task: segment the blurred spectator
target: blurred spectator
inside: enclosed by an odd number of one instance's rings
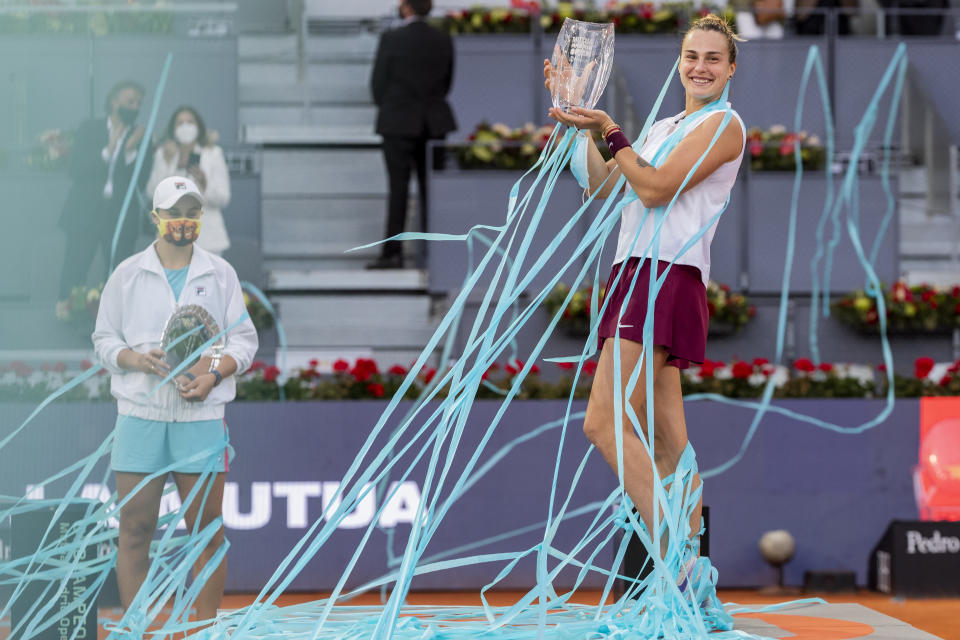
[[[736,22],[738,34],[747,39],[779,39],[784,37],[784,18],[792,12],[793,6],[793,0],[750,0],[745,3],[738,3],[736,10]]]
[[[163,179],[173,176],[190,177],[198,186],[205,200],[202,222],[202,233],[198,235],[197,246],[220,256],[230,245],[222,211],[230,202],[231,188],[229,173],[222,149],[216,143],[216,132],[208,130],[202,117],[195,108],[185,105],[175,109],[164,133],[164,138],[155,153],[152,172],[147,185],[148,192],[152,192]]]
[[[879,5],[885,9],[901,9],[905,13],[887,16],[885,28],[888,34],[907,35],[939,35],[942,30],[944,16],[932,13],[908,13],[912,9],[946,9],[949,5],[948,0],[879,0]]]
[[[796,33],[800,35],[822,35],[826,32],[827,15],[831,9],[842,9],[835,13],[836,21],[836,34],[841,35],[849,35],[851,31],[850,22],[851,14],[843,11],[843,9],[857,9],[859,4],[859,0],[796,0],[795,17],[794,21]],[[818,10],[828,10],[826,13]]]
[[[60,280],[59,300],[66,299],[74,286],[85,284],[88,272],[99,247],[103,250],[104,260],[109,263],[112,243],[121,208],[131,181],[144,131],[136,122],[145,92],[142,86],[133,81],[124,80],[112,87],[105,100],[106,117],[89,119],[79,125],[67,170],[73,181],[58,223],[68,238]],[[128,209],[116,249],[114,265],[134,253],[137,236],[142,225],[143,206],[142,189],[151,170],[153,148],[149,146],[138,178],[137,187]]]
[[[416,167],[419,189],[420,229],[427,230],[426,173],[426,144],[429,139],[441,139],[456,128],[453,112],[446,99],[452,83],[454,51],[450,35],[431,26],[425,20],[432,7],[432,0],[400,0],[399,13],[403,21],[402,26],[384,33],[379,42],[371,79],[372,98],[378,107],[376,130],[383,138],[383,153],[389,180],[389,193],[386,238],[403,232],[406,218],[411,170]],[[369,264],[368,268],[402,268],[402,248],[399,242],[383,243],[380,258]]]

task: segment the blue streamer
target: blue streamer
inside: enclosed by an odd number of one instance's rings
[[[286,373],[286,360],[288,345],[284,329],[280,318],[272,304],[267,297],[258,287],[247,281],[241,281],[240,285],[242,289],[249,292],[261,302],[270,314],[276,327],[280,350],[279,367],[282,372]],[[278,384],[279,398],[281,402],[285,400],[285,390],[283,384]]]
[[[172,61],[173,55],[171,51],[166,56],[154,97],[149,118],[138,151],[133,172],[122,205],[112,239],[109,260],[108,272],[112,272],[116,262],[116,252],[121,232],[133,195],[138,189],[138,179],[148,149],[158,113],[160,103]]]
[[[623,487],[622,462],[619,486],[601,500],[574,508],[574,494],[593,449],[587,446],[567,487],[560,487],[560,461],[570,421],[583,416],[572,411],[572,390],[562,419],[528,431],[492,453],[488,449],[498,426],[560,319],[559,311],[529,353],[489,425],[469,425],[474,399],[489,366],[506,353],[517,356],[516,337],[566,272],[574,277],[567,304],[577,285],[592,276],[596,297],[602,248],[634,193],[608,198],[594,210],[594,195],[579,207],[540,254],[530,251],[554,187],[570,157],[572,132],[557,126],[541,158],[511,188],[503,225],[477,225],[463,235],[408,233],[392,238],[467,242],[471,265],[460,292],[347,470],[333,499],[282,561],[249,608],[220,616],[214,625],[196,633],[197,638],[299,637],[400,639],[460,637],[484,634],[501,638],[588,637],[707,638],[722,640],[751,637],[731,629],[732,620],[715,596],[716,570],[697,556],[689,520],[702,490],[693,481],[699,472],[692,446],[685,450],[676,469],[653,483],[653,522],[639,520]],[[516,445],[536,437],[556,437],[556,461],[543,522],[439,552],[427,548],[453,505],[503,460]],[[174,538],[174,525],[190,502],[207,498],[198,482],[180,510],[162,519],[169,526],[155,546],[150,575],[122,620],[109,626],[110,637],[143,637],[172,597],[172,616],[154,632],[160,636],[197,629],[185,617],[203,582],[226,552],[226,542],[189,589],[185,585],[190,566],[221,525],[217,522]],[[107,504],[90,504],[85,518],[71,529],[73,537],[44,540],[34,557],[0,563],[0,584],[15,584],[18,595],[28,581],[64,576],[18,629],[33,632],[51,625],[50,606],[72,575],[95,577],[84,596],[87,601],[97,593],[113,558],[85,564],[76,556],[64,563],[55,554],[80,550],[87,542],[113,539],[101,526],[113,509],[122,508],[115,495]],[[874,123],[879,99],[898,70],[894,95],[899,96],[907,56],[901,45],[859,125],[849,168],[836,198],[829,192],[818,226],[818,257],[810,267],[815,273],[825,252],[823,299],[828,302],[831,256],[845,227],[874,293],[880,290],[872,265],[887,223],[883,223],[869,254],[860,240],[856,193],[856,163]],[[373,490],[384,497],[329,599],[280,610],[273,604],[323,547],[346,516]],[[345,585],[395,491],[387,489],[389,479],[407,479],[425,465],[421,501],[402,555],[390,557],[388,573],[348,592]],[[494,563],[501,567],[494,580],[481,591],[482,607],[412,607],[404,603],[413,577],[477,563]],[[755,412],[738,454],[718,468],[700,473],[703,479],[724,471],[742,458],[766,411],[841,433],[859,433],[885,420],[893,406],[892,384],[884,411],[859,426],[843,427],[772,405],[772,381],[757,403],[707,395],[686,398],[727,403]],[[643,580],[623,576],[596,561],[622,530],[640,537],[650,553],[653,571]],[[536,584],[511,607],[492,607],[484,594],[515,570],[526,557],[536,560]],[[731,112],[720,101],[709,109],[724,113],[717,132],[668,205],[646,213],[654,227],[653,240],[642,250],[642,260],[659,261],[659,233],[678,196],[731,119]],[[590,573],[603,576],[606,595],[618,577],[627,581],[627,593],[613,604],[575,605],[569,600]],[[390,433],[385,430],[418,373],[443,342],[442,369]],[[629,422],[654,460],[652,378],[645,376],[648,404],[644,423],[629,404],[616,414],[616,433]],[[555,359],[577,363],[573,389],[586,360],[596,353],[598,323],[606,304],[593,297],[590,334],[579,356]],[[72,500],[111,440],[109,436],[96,452],[53,477],[77,473],[66,496]],[[618,341],[614,341],[617,397],[628,397],[640,382],[641,364],[653,362],[649,348],[622,385]],[[814,47],[807,57],[795,122],[799,130],[808,77],[816,71],[822,97],[826,96],[819,53]],[[506,541],[533,528],[543,531],[543,539],[531,547],[484,554],[489,543]],[[390,593],[383,607],[351,607],[340,604],[362,590],[389,587]],[[802,168],[798,159],[792,202],[787,256],[792,255]],[[777,340],[777,362],[782,358],[786,295],[792,261],[786,261]],[[590,223],[572,251],[554,264],[558,248],[585,218]],[[580,539],[568,549],[554,544],[561,527],[577,527]],[[482,278],[487,281],[477,313],[469,318],[463,311]],[[882,296],[878,298],[885,363],[893,376]],[[670,83],[672,69],[636,143],[644,140]],[[554,589],[555,578],[568,569],[576,572],[573,587],[564,594]],[[471,323],[458,358],[450,358],[461,321]],[[676,584],[677,570],[691,559],[688,591],[682,594]],[[49,397],[21,426],[0,443],[0,450],[52,401],[68,389]],[[672,262],[664,274],[651,279],[646,293],[650,310]],[[681,251],[687,251],[723,214],[722,208]],[[653,164],[661,163],[683,133],[663,145]],[[822,252],[827,213],[834,226],[829,248]],[[653,317],[648,310],[643,343],[651,343]],[[474,240],[488,247],[472,268]],[[828,120],[828,159],[833,154],[833,124]],[[7,514],[37,507],[20,500]],[[628,536],[623,536],[614,553],[621,559]],[[621,175],[612,192],[618,195],[627,183]],[[274,313],[258,289],[246,287]],[[546,282],[538,291],[531,283],[545,274]],[[891,133],[894,114],[890,112],[885,138]],[[278,324],[282,355],[287,343]],[[618,438],[618,458],[622,460],[622,438]]]
[[[178,465],[206,461],[198,481],[179,509],[159,521],[168,527],[160,542],[153,545],[154,560],[148,578],[121,620],[113,628],[109,637],[141,637],[173,596],[174,612],[183,615],[191,608],[205,580],[221,561],[228,546],[226,539],[202,570],[195,585],[185,591],[186,579],[202,551],[218,530],[221,523],[215,522],[187,537],[173,538],[176,524],[190,506],[200,490],[204,490],[204,500],[210,488],[218,453],[227,445],[226,439],[147,477],[122,501],[113,493],[104,504],[89,500],[84,515],[70,525],[66,533],[47,542],[52,533],[53,524],[62,516],[68,504],[76,502],[82,485],[98,462],[109,452],[116,431],[112,431],[92,454],[36,485],[43,487],[77,472],[64,498],[57,501],[27,501],[24,497],[0,496],[13,505],[0,511],[0,521],[53,504],[57,506],[34,554],[29,557],[0,562],[0,583],[15,586],[11,598],[0,611],[0,617],[7,615],[29,584],[39,581],[46,582],[41,599],[32,603],[12,632],[28,636],[53,626],[61,616],[52,614],[60,596],[72,578],[91,578],[90,584],[62,613],[77,611],[95,601],[115,560],[115,555],[89,563],[81,560],[89,544],[110,543],[116,546],[116,532],[103,532],[103,525],[113,510],[120,509],[149,481],[157,477],[164,477]],[[0,452],[35,419],[38,414],[52,402],[100,371],[103,367],[91,367],[48,396],[22,423],[0,442]],[[149,398],[234,327],[249,317],[245,311],[238,319],[202,344],[173,369],[148,394]],[[178,623],[172,618],[165,626],[181,631],[195,628],[196,624]],[[186,339],[192,331],[179,337],[173,344]],[[77,626],[72,637],[76,637],[83,627]],[[57,558],[73,558],[64,563]],[[99,483],[106,486],[106,476]]]

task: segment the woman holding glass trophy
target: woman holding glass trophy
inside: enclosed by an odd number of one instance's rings
[[[118,585],[123,606],[129,609],[148,573],[150,543],[157,525],[159,509],[167,473],[171,472],[185,506],[184,521],[190,532],[201,530],[221,516],[225,473],[232,457],[224,417],[224,406],[235,397],[235,374],[249,368],[258,346],[257,333],[247,314],[238,277],[229,263],[195,245],[201,226],[203,198],[198,188],[189,178],[174,176],[161,181],[154,192],[151,218],[159,236],[151,246],[121,263],[108,279],[102,295],[93,340],[97,357],[112,374],[111,391],[118,403],[118,416],[110,464],[116,475],[119,501],[128,500],[119,511]],[[227,563],[223,559],[204,584],[195,602],[199,619],[213,619],[223,595]],[[212,535],[194,566],[195,578],[224,542],[222,528]],[[161,384],[172,370],[208,342],[212,345],[172,380]],[[200,479],[212,482],[208,495],[204,486],[187,505],[188,495]]]
[[[710,247],[718,215],[724,208],[742,161],[746,128],[725,98],[736,67],[737,37],[725,20],[711,14],[694,21],[682,40],[678,71],[685,93],[685,111],[652,124],[638,154],[615,122],[605,111],[577,107],[583,83],[566,53],[544,64],[546,86],[556,96],[558,89],[574,93],[561,98],[549,113],[552,118],[577,129],[601,132],[613,159],[605,161],[590,135],[574,152],[571,167],[583,166],[581,184],[598,198],[621,195],[611,191],[621,175],[627,180],[623,193],[637,197],[623,208],[615,261],[606,289],[608,301],[599,325],[601,351],[584,422],[584,432],[615,472],[619,469],[616,427],[619,412],[632,408],[648,441],[646,368],[651,363],[654,415],[653,454],[622,413],[623,486],[648,531],[653,531],[655,495],[654,465],[666,492],[684,453],[689,452],[679,370],[704,361],[708,318],[705,289],[710,270]],[[687,490],[691,495],[689,538],[672,546],[678,585],[683,592],[696,566],[701,518],[700,481],[694,466]],[[658,243],[657,277],[673,262],[656,296],[653,313],[652,359],[647,359],[643,342],[654,241]],[[635,368],[642,367],[629,398],[622,397]],[[661,536],[661,558],[667,558],[669,535]],[[658,239],[653,228],[662,219]],[[676,198],[664,217],[663,209]]]

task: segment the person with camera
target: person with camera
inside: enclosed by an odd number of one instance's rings
[[[203,227],[205,232],[197,239],[197,245],[209,252],[220,255],[231,246],[222,211],[228,206],[231,196],[230,178],[223,150],[216,143],[216,132],[208,130],[202,117],[193,106],[184,105],[175,109],[164,133],[164,138],[155,152],[152,171],[147,184],[148,192],[152,192],[163,179],[173,176],[189,177],[198,186],[205,200]]]

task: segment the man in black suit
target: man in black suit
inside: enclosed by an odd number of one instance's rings
[[[105,262],[109,262],[113,237],[125,196],[131,181],[144,129],[136,121],[144,95],[144,89],[137,83],[128,80],[117,83],[108,93],[105,104],[106,117],[86,120],[78,128],[70,156],[68,170],[73,182],[58,223],[67,236],[66,251],[60,280],[59,299],[66,300],[74,286],[85,284],[87,275],[98,249],[102,248]],[[147,150],[138,178],[138,188],[131,200],[120,235],[113,266],[134,253],[136,240],[143,221],[144,214],[140,194],[151,172],[153,152],[152,146]]]
[[[420,197],[419,202],[421,228],[426,231],[426,144],[429,139],[441,139],[456,128],[453,112],[446,99],[452,83],[454,51],[452,39],[448,34],[430,26],[425,20],[432,7],[432,0],[400,0],[399,12],[404,24],[398,28],[384,33],[379,42],[371,79],[372,94],[378,109],[376,130],[383,138],[383,152],[389,180],[389,193],[386,238],[403,232],[406,215],[411,168],[416,167]],[[402,248],[399,242],[384,243],[379,259],[369,264],[369,268],[402,268]]]

